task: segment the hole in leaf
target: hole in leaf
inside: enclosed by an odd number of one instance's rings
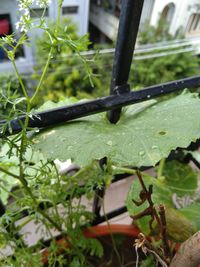
[[[160,131],[159,134],[162,135],[166,135],[167,132],[165,131]]]

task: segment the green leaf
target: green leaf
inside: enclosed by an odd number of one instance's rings
[[[163,175],[165,178],[164,182],[166,186],[179,196],[190,195],[194,194],[194,193],[197,188],[198,174],[188,165],[179,162],[174,160],[175,161],[172,161],[166,162],[163,171]]]
[[[190,205],[179,210],[179,212],[189,219],[190,220],[195,224],[197,229],[200,229],[200,218],[199,214],[200,208],[200,203],[198,202],[199,203],[194,203]]]
[[[154,267],[155,265],[155,260],[153,256],[152,255],[148,255],[145,260],[142,261],[140,265],[140,267]]]
[[[63,160],[70,158],[76,163],[82,166],[86,165],[91,162],[91,159],[100,159],[106,156],[110,158],[113,163],[117,165],[148,166],[155,165],[162,157],[167,157],[171,150],[180,147],[187,147],[191,141],[195,141],[200,136],[200,123],[198,123],[200,116],[200,101],[197,94],[188,93],[157,103],[152,100],[130,106],[126,109],[120,121],[115,125],[111,124],[105,119],[105,115],[97,114],[80,119],[55,127],[42,131],[33,140],[35,144],[35,148],[41,151],[47,158]]]

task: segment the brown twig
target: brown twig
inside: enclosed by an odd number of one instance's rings
[[[155,218],[160,228],[161,223],[160,219],[154,206],[154,203],[152,199],[153,190],[153,186],[151,185],[150,184],[149,189],[147,189],[142,178],[141,172],[137,170],[136,173],[137,175],[142,188],[142,190],[140,194],[140,197],[141,201],[137,201],[133,200],[134,203],[138,206],[142,205],[145,201],[147,201],[149,205],[149,207],[145,209],[145,210],[138,214],[130,217],[134,220],[141,218],[145,216],[150,216],[152,217],[150,221],[149,222],[149,226],[152,231],[152,224]]]
[[[142,189],[139,196],[140,196],[140,201],[133,200],[134,203],[138,206],[142,205],[145,201],[147,201],[149,205],[145,210],[133,216],[130,217],[134,220],[135,220],[139,219],[145,216],[151,216],[151,218],[149,222],[149,226],[152,231],[152,224],[155,219],[159,227],[160,232],[163,245],[163,247],[164,257],[165,261],[169,263],[171,259],[171,253],[168,241],[167,234],[167,229],[164,205],[160,205],[159,208],[159,215],[154,205],[154,203],[152,199],[153,190],[153,186],[151,184],[147,190],[147,188],[144,183],[141,173],[138,171],[136,171],[139,181],[141,185]],[[155,249],[152,250],[155,251]]]
[[[160,227],[160,231],[163,245],[164,255],[167,260],[168,258],[168,262],[170,261],[171,255],[171,251],[170,249],[168,240],[167,235],[167,226],[166,222],[165,209],[164,205],[161,204],[159,207],[159,212],[161,224]]]

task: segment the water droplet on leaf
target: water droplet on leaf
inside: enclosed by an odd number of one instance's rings
[[[144,151],[140,151],[139,154],[140,156],[144,156],[145,154],[145,152]]]
[[[107,143],[107,145],[112,146],[112,141],[110,139]]]
[[[158,146],[154,145],[152,147],[153,150],[158,149]]]

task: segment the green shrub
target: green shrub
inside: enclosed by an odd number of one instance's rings
[[[0,76],[0,117],[1,119],[7,117],[13,107],[14,104],[19,104],[18,102],[19,99],[22,95],[20,84],[16,77],[15,76],[10,74],[11,75],[7,75],[5,74]]]

